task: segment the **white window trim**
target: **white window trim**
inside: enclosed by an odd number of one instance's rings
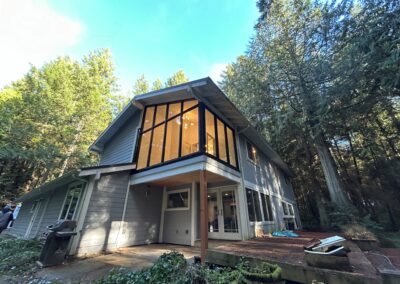
[[[248,221],[251,226],[256,225],[261,225],[274,224],[276,218],[272,218],[275,220],[271,221],[265,221],[264,212],[263,212],[261,196],[261,192],[265,194],[271,196],[268,192],[264,190],[262,192],[260,189],[260,187],[256,186],[245,186],[245,190],[248,189],[250,189],[256,192],[258,196],[260,204],[261,214],[263,221],[250,221],[248,217]],[[248,211],[247,202],[247,192],[246,195],[246,208]],[[274,212],[272,212],[272,213],[274,216]],[[271,201],[272,203],[272,200]]]
[[[79,208],[81,199],[83,194],[83,192],[85,189],[85,182],[77,181],[78,182],[74,182],[69,185],[64,198],[63,204],[60,211],[59,216],[57,220],[59,221],[65,219],[61,219],[61,217],[65,204],[67,200],[68,194],[71,189],[72,188],[78,185],[81,185],[81,192],[79,198],[78,197],[76,208],[72,217],[72,219],[73,221],[75,217]],[[69,211],[70,207],[70,205],[68,209],[67,213]]]
[[[258,152],[256,148],[249,140],[245,140],[246,157],[246,158],[249,162],[255,166],[260,167],[260,158]],[[254,161],[249,157],[248,152],[249,152],[248,149],[248,144],[249,144],[256,149],[256,161]]]
[[[282,200],[281,199],[281,203],[285,203],[287,206],[288,213],[290,213],[289,206],[291,205],[293,209],[293,215],[287,215],[284,213],[284,209],[282,207],[283,214],[283,218],[296,218],[295,210],[294,209],[294,205],[292,203]]]
[[[191,191],[190,188],[187,188],[183,189],[167,191],[166,193],[165,206],[165,211],[183,211],[190,210],[191,193],[189,192]],[[187,207],[169,208],[168,209],[168,205],[169,195],[171,194],[180,193],[183,192],[187,192],[188,194],[188,205]]]

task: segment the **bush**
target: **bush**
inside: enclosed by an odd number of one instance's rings
[[[35,240],[27,240],[17,239],[6,237],[0,237],[0,275],[8,274],[13,275],[22,274],[30,270],[35,267],[41,250],[42,244]]]
[[[279,266],[269,264],[264,262],[260,266],[255,268],[242,261],[236,269],[221,267],[215,267],[211,268],[205,265],[195,264],[188,265],[183,255],[177,252],[171,252],[162,255],[155,263],[152,267],[137,271],[133,271],[126,269],[114,269],[106,277],[93,282],[96,284],[142,284],[146,283],[161,284],[173,283],[180,284],[187,284],[191,283],[206,284],[210,283],[215,284],[242,283],[248,283],[246,278],[250,277],[261,279],[264,283],[267,279],[271,282],[281,279],[281,270]]]
[[[247,283],[258,282],[269,282],[267,283],[275,282],[281,279],[282,269],[277,265],[272,264],[265,262],[263,262],[257,266],[253,266],[248,263],[250,262],[245,262],[239,265],[239,270],[242,277],[243,282]]]

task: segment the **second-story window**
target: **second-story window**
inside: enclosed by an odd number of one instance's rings
[[[258,160],[257,151],[255,147],[248,141],[246,141],[247,155],[248,159],[253,162],[253,163],[258,164]]]
[[[138,148],[137,165],[138,170],[157,165],[170,161],[200,153],[206,153],[220,161],[237,169],[238,164],[237,160],[234,130],[204,106],[200,106],[196,99],[182,101],[173,102],[149,106],[145,107]],[[199,135],[205,135],[201,141]],[[203,144],[200,149],[200,142]]]
[[[137,162],[137,169],[141,169],[189,155],[199,151],[199,113],[197,100],[184,101],[169,103],[146,107],[142,127],[140,144]]]

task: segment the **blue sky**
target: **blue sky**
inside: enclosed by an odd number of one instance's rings
[[[8,53],[7,58],[0,58],[17,70],[11,74],[5,71],[6,66],[0,67],[0,87],[22,76],[29,67],[28,63],[40,65],[59,55],[69,55],[75,58],[80,58],[91,50],[105,47],[110,49],[115,60],[117,77],[124,92],[128,91],[138,76],[144,74],[150,82],[159,77],[163,82],[170,75],[182,68],[191,80],[207,76],[217,77],[226,64],[234,61],[236,57],[245,51],[258,15],[255,3],[247,0],[206,0],[137,1],[69,0],[55,1],[33,0],[15,0],[0,4],[0,10],[4,13],[0,25],[5,25],[6,34],[0,35],[0,41],[5,40],[10,43],[7,50],[0,50],[0,54]],[[14,20],[17,13],[19,20]],[[8,13],[14,16],[7,18]]]

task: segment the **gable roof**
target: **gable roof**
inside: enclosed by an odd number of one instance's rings
[[[195,98],[203,102],[213,111],[217,114],[227,119],[226,122],[236,129],[240,133],[244,135],[257,148],[288,175],[292,176],[291,171],[276,152],[272,148],[264,138],[258,132],[222,91],[209,77],[208,77],[171,87],[135,96],[131,101],[92,145],[90,149],[94,151],[101,152],[104,145],[133,114],[134,112],[138,110],[140,105],[156,104],[170,101]]]

